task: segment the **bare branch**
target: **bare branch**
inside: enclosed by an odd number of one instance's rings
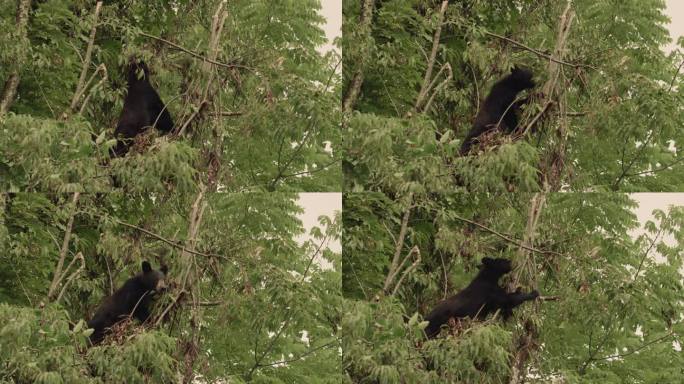
[[[77,204],[80,196],[80,192],[75,192],[72,199],[72,203],[71,212],[66,227],[63,242],[61,248],[58,262],[48,293],[48,300],[51,301],[55,298],[60,283],[64,276],[63,271],[63,267],[69,244],[75,215],[77,210]]]
[[[528,46],[517,41],[511,39],[507,37],[496,34],[491,32],[485,31],[485,34],[504,40],[513,44],[519,47],[556,63],[576,68],[581,67],[590,68],[594,70],[598,70],[594,67],[586,64],[577,64],[564,61],[535,49]]]
[[[422,86],[415,103],[414,107],[414,111],[419,112],[423,110],[423,103],[430,89],[431,82],[434,83],[432,79],[432,73],[435,62],[439,45],[442,27],[443,22],[446,10],[449,4],[448,0],[443,0],[438,15],[437,27],[433,36],[433,43],[431,52],[427,64],[427,68],[424,77]]]
[[[97,22],[103,2],[99,0],[96,4],[95,10],[93,16],[92,26],[88,44],[83,62],[81,73],[69,108],[69,115],[75,111],[78,101],[82,96],[86,88],[85,82],[89,66],[90,66],[92,54],[97,27]],[[66,114],[62,117],[65,118]],[[96,71],[93,75],[98,72]]]
[[[259,367],[267,367],[290,363],[295,362],[301,360],[305,357],[317,351],[325,348],[334,344],[338,344],[337,340],[335,340],[313,348],[309,349],[308,351],[290,359],[282,360],[267,364],[259,364]]]
[[[436,87],[434,89],[431,96],[426,104],[422,110],[428,111],[435,97],[440,90],[446,87],[446,85],[450,82],[453,77],[452,69],[449,63],[445,63],[442,67],[436,76],[431,84],[430,89],[434,84],[434,83],[438,78],[440,73],[445,69],[447,72],[447,77]]]
[[[395,252],[385,281],[383,287],[383,292],[388,293],[391,285],[398,272],[399,266],[399,261],[405,238],[407,230],[408,223],[410,216],[411,210],[411,206],[409,206],[404,213],[402,220],[399,234],[396,242],[395,243]]]
[[[217,254],[200,252],[193,249],[189,249],[178,243],[174,241],[165,238],[160,235],[138,226],[114,219],[117,224],[125,226],[130,228],[135,229],[147,235],[157,239],[172,246],[173,247],[178,249],[183,252],[187,252],[195,255],[207,257],[220,258],[226,260],[231,260],[226,256]]]
[[[478,227],[495,235],[502,239],[512,243],[516,245],[521,248],[525,249],[529,251],[544,254],[551,254],[559,256],[563,256],[563,254],[554,251],[550,251],[538,249],[528,245],[524,243],[524,241],[517,240],[490,228],[480,223],[455,215],[454,218],[468,223]]]
[[[681,69],[684,65],[684,59],[679,65],[671,81],[668,89],[668,93],[671,91],[674,85],[676,79],[679,74]]]
[[[665,335],[645,343],[642,345],[629,351],[624,353],[611,355],[593,359],[593,361],[605,360],[625,357],[631,355],[644,349],[654,344],[664,341],[669,338],[673,337],[675,333],[672,331]]]
[[[1,97],[0,98],[0,116],[6,114],[14,100],[20,80],[19,70],[15,67],[10,73],[8,78],[5,82]],[[17,0],[17,12],[15,20],[16,28],[16,33],[18,40],[28,43],[26,29],[31,0]],[[23,62],[24,57],[18,59],[19,63]],[[25,56],[25,50],[22,50],[22,55]]]
[[[359,68],[355,71],[353,75],[346,93],[342,101],[342,109],[343,113],[351,111],[359,95],[362,83],[363,83],[363,72],[364,56],[368,56],[368,46],[371,29],[372,14],[374,7],[374,0],[362,0],[361,11],[359,22],[359,29],[365,33],[367,38],[364,44],[364,49],[362,55],[362,60],[359,64]]]
[[[195,283],[198,278],[199,273],[196,266],[196,260],[190,252],[183,251],[181,254],[181,262],[186,268],[183,278],[182,289],[190,288],[190,294],[192,301],[190,324],[191,329],[190,340],[186,342],[185,365],[186,369],[184,378],[184,382],[188,383],[192,382],[193,374],[193,367],[196,359],[200,341],[199,330],[202,315],[199,304],[200,296],[199,289],[199,285]],[[204,200],[205,186],[201,185],[200,190],[193,204],[189,218],[188,239],[187,237],[185,248],[189,250],[194,250],[197,240],[198,233],[200,225],[206,205]],[[214,16],[215,21],[219,14],[225,13],[223,7],[225,3],[221,2]],[[196,272],[191,275],[193,268]]]
[[[100,71],[104,74],[98,83],[90,89],[88,94],[84,100],[79,110],[79,114],[82,115],[88,102],[93,94],[95,89],[101,86],[108,77],[106,67],[104,64],[101,64],[96,70],[86,86],[87,87],[90,83],[96,74]]]
[[[218,66],[230,69],[236,68],[240,68],[249,70],[254,71],[254,68],[247,66],[236,64],[229,64],[216,61],[196,53],[181,46],[169,41],[159,37],[155,36],[142,32],[140,32],[140,35],[157,40],[189,54],[194,57]]]
[[[73,272],[68,278],[66,282],[64,283],[60,292],[55,302],[59,302],[66,290],[66,289],[76,276],[80,274],[84,270],[85,266],[85,261],[83,256],[81,252],[78,252],[64,271],[65,275],[67,271],[69,271],[73,263],[78,259],[81,263],[80,267]]]
[[[421,254],[419,248],[415,245],[409,252],[401,264],[402,268],[406,260],[408,260],[411,255],[415,254],[416,258],[412,265],[405,269],[400,278],[397,282],[393,290],[391,295],[394,296],[400,287],[403,281],[409,273],[416,269],[421,260]]]

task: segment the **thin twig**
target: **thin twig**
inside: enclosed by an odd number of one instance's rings
[[[73,113],[75,111],[78,101],[82,96],[85,91],[86,87],[85,81],[91,61],[92,54],[97,27],[97,22],[103,2],[99,0],[96,4],[95,10],[93,16],[93,20],[89,40],[84,59],[81,72],[69,109],[69,113]]]
[[[294,307],[291,302],[286,306],[287,310],[285,317],[285,320],[280,327],[274,336],[270,338],[270,341],[268,345],[261,354],[257,357],[258,340],[255,336],[255,343],[254,350],[255,362],[246,375],[247,379],[251,379],[255,371],[262,366],[261,363],[266,356],[270,353],[282,334],[288,326],[292,318],[292,312]],[[308,273],[313,262],[328,241],[329,237],[327,232],[310,258],[304,271],[300,279],[300,284],[305,282]]]
[[[321,349],[323,349],[331,345],[339,343],[335,340],[313,348],[308,350],[307,352],[301,354],[296,357],[290,359],[282,360],[267,364],[259,364],[259,367],[267,367],[290,363],[298,361],[307,356]]]
[[[400,287],[403,281],[409,273],[416,269],[418,265],[421,261],[421,254],[419,248],[416,246],[414,246],[404,260],[407,260],[412,254],[416,254],[416,258],[412,265],[405,269],[400,278],[397,282],[393,290],[391,295],[394,296]],[[403,267],[404,262],[400,263]]]
[[[399,234],[396,242],[395,243],[395,250],[393,258],[385,281],[383,287],[383,292],[388,293],[393,281],[395,277],[398,272],[399,266],[399,261],[405,238],[406,234],[411,211],[412,207],[410,205],[404,213],[402,220]]]
[[[95,89],[102,85],[107,78],[108,77],[106,68],[105,64],[101,64],[97,68],[93,75],[86,86],[91,82],[93,78],[99,71],[103,71],[103,75],[96,85],[90,89],[79,110],[79,114],[83,114],[88,102],[93,94]]]
[[[422,109],[422,110],[427,111],[429,110],[432,103],[435,97],[441,89],[445,88],[448,83],[452,80],[453,76],[452,70],[450,65],[451,64],[447,63],[442,66],[442,68],[435,77],[436,81],[440,72],[441,73],[442,69],[446,68],[447,72],[447,77],[436,87],[435,87],[433,92],[428,101]]]
[[[65,274],[70,269],[72,265],[77,259],[81,261],[80,267],[73,272],[67,279],[65,283],[62,286],[62,288],[55,302],[59,302],[66,290],[66,289],[76,276],[80,274],[85,268],[85,261],[83,256],[81,252],[78,252],[74,257],[71,263],[67,267],[64,272]]]
[[[316,169],[312,170],[303,171],[295,173],[289,174],[284,174],[281,176],[281,180],[284,179],[291,177],[305,175],[309,175],[320,172],[326,170],[331,166],[341,161],[341,159],[337,159]]]
[[[513,44],[528,51],[529,51],[556,63],[576,68],[579,67],[583,67],[590,68],[594,70],[598,70],[596,68],[590,65],[584,64],[577,64],[564,61],[556,58],[552,56],[530,47],[517,41],[511,39],[507,37],[503,36],[485,30],[485,34],[504,40]]]
[[[625,357],[640,351],[652,345],[662,341],[674,335],[674,331],[673,331],[665,335],[656,339],[650,341],[628,352],[617,354],[612,355],[599,358],[595,358],[591,361],[607,360],[609,359],[620,358]]]
[[[422,85],[414,106],[414,111],[419,112],[423,110],[423,103],[430,89],[430,84],[434,83],[432,79],[432,73],[436,59],[437,53],[439,46],[440,39],[443,21],[449,3],[448,0],[444,0],[441,5],[438,16],[437,26],[433,38],[433,42],[431,52],[427,64],[427,68],[424,77]]]
[[[684,64],[684,59],[679,65],[671,81],[668,90],[668,94],[672,89],[676,79],[679,74],[681,69]]]
[[[72,205],[70,215],[67,223],[58,261],[54,274],[53,279],[48,292],[48,300],[52,300],[55,296],[60,283],[63,278],[63,268],[68,249],[71,236],[74,219],[77,209],[77,204],[80,196],[80,192],[75,192],[72,199]]]
[[[474,225],[495,235],[522,248],[533,252],[545,254],[551,254],[561,256],[563,256],[563,254],[553,251],[543,250],[532,247],[528,245],[523,244],[520,240],[517,240],[501,233],[475,221],[464,218],[454,214],[454,218],[468,223]]]
[[[5,82],[0,100],[0,116],[4,115],[9,109],[14,100],[18,87],[20,81],[19,64],[17,64],[11,71],[8,78]],[[31,0],[19,0],[17,3],[17,11],[15,20],[16,28],[16,38],[21,41],[25,41],[29,44],[27,40],[27,27],[29,13],[31,6]],[[22,57],[17,58],[17,63],[23,63],[27,50],[21,50]]]
[[[179,45],[159,37],[155,36],[143,32],[139,32],[140,35],[154,39],[169,45],[177,49],[187,53],[194,57],[218,66],[231,69],[235,68],[239,68],[246,69],[254,71],[254,68],[247,66],[236,64],[228,64],[212,60],[206,57],[196,53]]]
[[[361,9],[358,28],[367,36],[363,43],[363,51],[361,54],[361,61],[353,75],[342,101],[342,110],[344,114],[351,111],[355,103],[358,98],[363,81],[364,74],[363,73],[365,61],[364,60],[369,54],[369,49],[368,45],[370,40],[372,16],[374,5],[374,0],[362,0]]]
[[[211,253],[205,253],[194,250],[189,249],[178,243],[171,240],[167,239],[160,235],[135,225],[131,224],[115,219],[113,219],[114,222],[120,225],[135,229],[147,235],[157,239],[169,245],[182,251],[183,252],[187,252],[195,255],[212,258],[220,258],[226,260],[230,260],[227,256]]]

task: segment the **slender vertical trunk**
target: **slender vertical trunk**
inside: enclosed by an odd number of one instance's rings
[[[0,100],[0,116],[6,114],[14,100],[20,80],[19,70],[15,67],[11,72],[9,76],[5,82]],[[27,41],[27,33],[26,28],[28,20],[28,14],[30,7],[30,0],[17,0],[16,30],[17,38],[20,44]],[[16,61],[20,64],[24,62],[24,58],[22,57]],[[22,49],[21,52],[25,53],[26,49]]]
[[[363,66],[365,57],[364,57],[353,75],[346,93],[342,102],[342,109],[343,113],[351,111],[359,95],[362,83],[363,83]],[[370,24],[372,19],[372,14],[374,7],[374,0],[363,0],[362,3],[361,14],[359,20],[359,28],[369,37],[371,32],[371,28]],[[369,38],[364,39],[364,44],[369,44]],[[364,50],[365,54],[364,55],[368,53],[369,50],[367,46]]]

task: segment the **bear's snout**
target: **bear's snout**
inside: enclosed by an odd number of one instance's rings
[[[163,292],[167,290],[167,286],[165,280],[159,280],[156,285],[155,287],[155,291],[158,292]]]

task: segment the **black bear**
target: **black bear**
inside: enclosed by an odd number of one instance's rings
[[[425,318],[429,323],[425,331],[428,338],[433,338],[439,334],[441,325],[447,323],[450,318],[462,318],[466,317],[484,319],[490,313],[500,310],[504,320],[511,316],[513,308],[526,301],[536,299],[539,295],[536,290],[529,293],[523,293],[518,290],[513,293],[506,292],[504,288],[498,285],[498,281],[501,277],[512,270],[511,261],[506,259],[484,257],[479,273],[469,285],[455,295],[439,303]]]
[[[476,143],[478,137],[484,133],[496,128],[498,126],[504,132],[510,134],[517,128],[518,122],[518,112],[520,108],[527,100],[522,100],[515,102],[517,94],[526,89],[530,89],[534,87],[533,75],[530,70],[517,67],[514,67],[509,75],[494,84],[489,94],[484,101],[475,119],[473,126],[465,138],[460,149],[460,154],[464,155],[468,153],[472,145]]]
[[[105,298],[91,320],[88,323],[88,327],[95,329],[90,338],[91,342],[95,344],[99,343],[104,337],[106,330],[119,321],[129,316],[133,316],[143,323],[150,317],[150,307],[153,297],[156,293],[160,293],[167,289],[165,280],[167,271],[167,267],[162,265],[160,270],[153,270],[149,262],[143,260],[142,267],[142,272],[127,280],[122,287],[115,291],[113,295]]]
[[[147,128],[153,126],[164,133],[168,133],[172,130],[174,125],[170,113],[149,81],[149,70],[146,64],[141,60],[131,59],[128,68],[128,89],[124,104],[115,132],[117,144],[111,152],[116,156],[123,156],[127,151],[133,139]]]

